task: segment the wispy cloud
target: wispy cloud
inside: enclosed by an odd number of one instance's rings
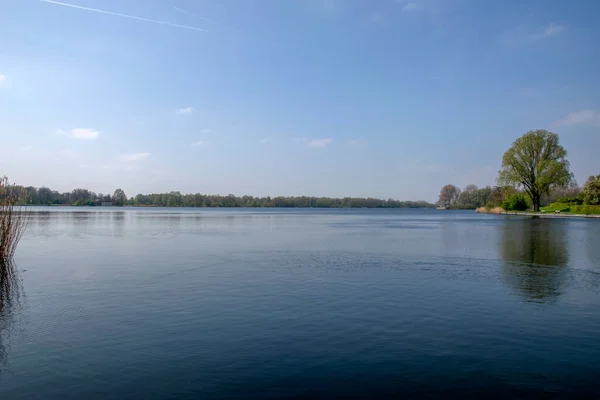
[[[206,32],[208,30],[192,26],[171,23],[165,21],[155,20],[137,16],[104,10],[81,6],[73,4],[67,3],[51,0],[39,0],[42,2],[86,11],[98,13],[131,19],[146,22],[167,26],[175,28],[183,29],[201,32]]]
[[[195,111],[193,107],[185,107],[187,108],[182,108],[176,111],[176,113],[180,115],[189,114],[193,113]]]
[[[213,130],[209,128],[205,128],[201,130],[201,133],[211,133],[212,131]]]
[[[265,144],[263,143],[267,143],[271,141],[274,137],[275,136],[268,136],[263,138],[258,142]]]
[[[570,113],[564,117],[554,123],[557,126],[568,126],[585,125],[600,126],[600,112],[595,111],[587,109]]]
[[[6,76],[0,73],[0,86],[1,86],[5,83],[7,79]]]
[[[195,14],[188,11],[179,7],[175,6],[173,6],[175,10],[176,10],[187,15],[189,15],[195,17],[197,16]]]
[[[559,35],[560,34],[565,30],[564,26],[553,23],[552,23],[541,32],[534,35],[533,36],[534,39],[540,39]]]
[[[350,147],[354,147],[356,148],[363,147],[367,144],[366,140],[362,139],[352,139],[347,142],[347,145]]]
[[[209,142],[201,140],[195,142],[190,146],[194,147],[197,147],[204,146],[208,145]]]
[[[422,6],[420,3],[413,2],[409,2],[402,7],[402,11],[406,12],[415,11],[423,7]]]
[[[531,43],[557,36],[564,32],[566,28],[564,26],[552,23],[542,29],[534,30],[527,24],[522,24],[512,28],[502,33],[498,37],[500,42],[505,45],[516,46]]]
[[[58,134],[66,136],[72,139],[83,140],[94,140],[98,138],[100,134],[100,131],[90,128],[76,128],[71,130],[67,131],[60,129],[57,132]]]
[[[33,146],[27,145],[28,146],[23,146],[22,145],[21,150],[25,152],[30,151],[33,149]]]
[[[333,140],[332,138],[320,138],[318,139],[312,139],[310,140],[306,139],[304,140],[306,147],[313,148],[323,148],[327,146],[334,141]]]
[[[120,158],[121,161],[132,162],[142,161],[148,159],[151,155],[151,153],[147,152],[139,152],[141,153],[136,153],[121,155]]]

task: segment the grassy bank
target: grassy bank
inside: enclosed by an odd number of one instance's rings
[[[571,214],[596,215],[600,215],[600,205],[580,205],[569,203],[553,203],[546,207],[542,207],[541,210],[546,213],[552,213],[557,212]]]
[[[489,208],[485,207],[481,207],[474,210],[478,213],[497,214],[520,214],[527,215],[554,214],[559,213],[562,215],[584,216],[588,215],[593,216],[597,215],[600,216],[600,205],[581,205],[566,203],[553,203],[549,205],[541,208],[539,213],[535,212],[531,210],[527,211],[506,211],[500,207]]]

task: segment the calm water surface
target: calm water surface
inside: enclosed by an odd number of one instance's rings
[[[441,212],[433,210],[340,210],[96,209],[38,208],[16,255],[17,276],[0,303],[0,398],[64,399],[183,398],[381,397],[486,394],[490,397],[600,395],[600,221],[486,216],[468,212]]]

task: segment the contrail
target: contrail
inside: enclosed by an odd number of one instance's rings
[[[51,0],[40,0],[41,2],[58,5],[93,12],[116,16],[126,18],[147,22],[168,26],[176,28],[191,30],[201,32],[208,32],[207,30],[191,26],[176,24],[171,23],[162,21],[154,20],[136,16],[103,10],[80,6],[72,4]]]

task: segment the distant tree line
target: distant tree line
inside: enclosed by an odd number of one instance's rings
[[[92,206],[106,204],[121,206],[126,205],[128,200],[124,193],[121,189],[117,189],[113,195],[109,194],[96,193],[90,190],[78,188],[70,192],[61,193],[57,191],[44,187],[37,188],[30,186],[26,187],[14,185],[13,190],[17,192],[20,199],[20,203],[24,205],[63,205],[86,206]]]
[[[401,201],[390,199],[385,200],[374,198],[353,198],[349,197],[338,198],[302,196],[285,197],[281,196],[273,197],[236,196],[232,194],[226,196],[201,194],[182,194],[178,191],[169,193],[149,194],[150,195],[139,194],[129,200],[128,204],[136,206],[185,207],[272,207],[305,208],[309,207],[318,208],[431,208],[435,206],[425,201]]]
[[[237,196],[230,194],[226,196],[202,194],[183,194],[177,191],[167,193],[141,194],[128,198],[122,189],[117,189],[112,195],[99,193],[79,188],[69,192],[61,193],[45,187],[38,188],[32,187],[14,186],[14,190],[18,190],[22,205],[59,205],[92,206],[110,205],[118,206],[177,207],[294,207],[335,208],[431,208],[435,206],[425,201],[400,201],[391,199],[363,198],[346,197],[338,198],[302,196],[286,197],[267,197]]]

